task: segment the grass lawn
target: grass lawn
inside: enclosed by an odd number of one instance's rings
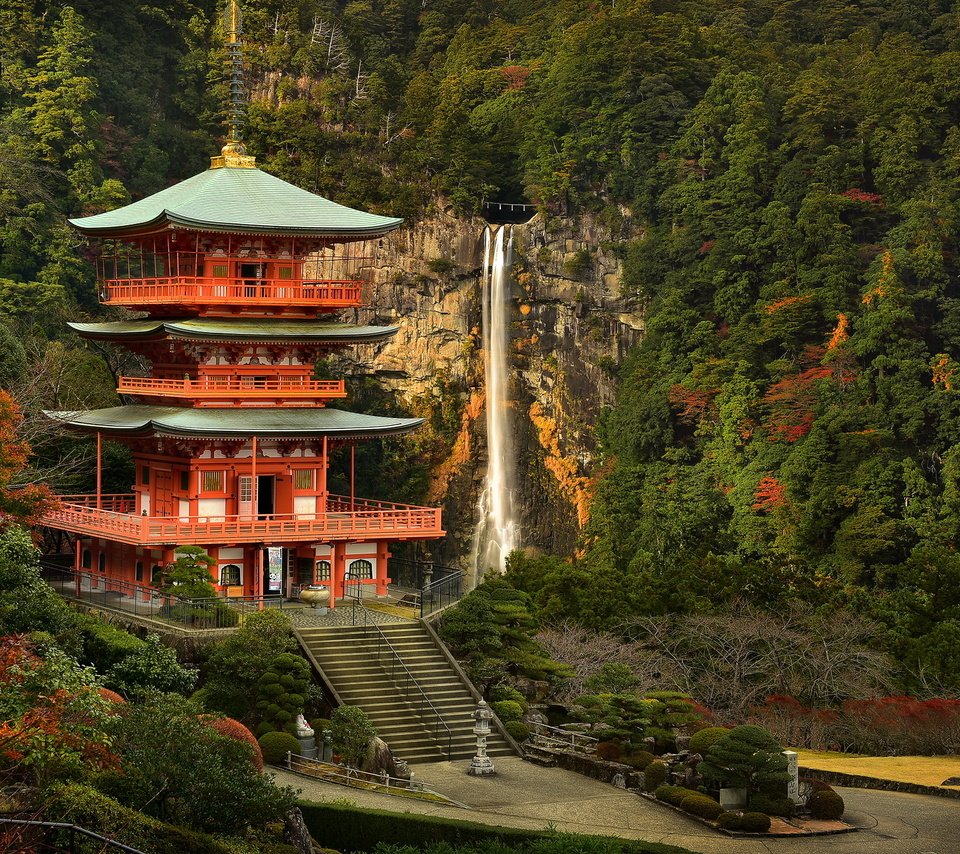
[[[799,764],[805,767],[938,787],[947,778],[960,776],[960,756],[900,756],[890,757],[868,756],[825,751],[798,750]]]

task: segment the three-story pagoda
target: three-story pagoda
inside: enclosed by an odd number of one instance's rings
[[[240,144],[231,141],[205,172],[120,209],[70,221],[77,230],[99,244],[98,282],[101,303],[147,314],[139,319],[70,324],[82,337],[120,344],[150,361],[149,377],[120,376],[118,391],[136,403],[85,412],[50,414],[73,429],[130,445],[137,476],[131,494],[101,495],[99,469],[96,495],[64,496],[62,506],[48,514],[43,524],[75,534],[75,569],[129,582],[150,584],[180,545],[199,545],[214,558],[213,581],[224,595],[292,594],[295,585],[322,584],[329,588],[331,605],[343,595],[345,576],[387,593],[389,542],[442,537],[440,510],[364,499],[350,495],[331,495],[327,483],[330,455],[337,447],[415,430],[422,419],[375,417],[325,405],[347,395],[343,380],[314,378],[316,361],[329,352],[354,344],[385,341],[398,332],[396,327],[357,325],[337,321],[337,312],[361,305],[361,282],[343,275],[363,262],[369,245],[400,225],[401,221],[342,206],[262,172]]]

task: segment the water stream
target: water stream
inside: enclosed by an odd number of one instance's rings
[[[474,583],[479,583],[485,573],[502,573],[508,553],[518,546],[518,529],[514,505],[515,472],[517,463],[513,437],[513,408],[511,399],[509,353],[510,339],[510,270],[513,241],[512,227],[502,226],[494,232],[492,227],[486,228],[482,277],[482,321],[486,398],[487,467],[483,489],[477,505],[477,526],[475,531],[471,559]]]

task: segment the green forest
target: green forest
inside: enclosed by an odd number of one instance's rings
[[[546,617],[609,628],[630,616],[720,612],[736,599],[775,611],[798,599],[826,613],[856,612],[875,621],[873,643],[894,656],[900,689],[927,694],[960,691],[960,443],[960,291],[956,285],[960,205],[960,13],[954,3],[910,0],[699,2],[521,0],[267,0],[243,5],[249,100],[245,140],[265,170],[338,201],[414,221],[442,202],[469,214],[485,199],[528,200],[550,220],[591,214],[622,236],[623,292],[644,307],[647,335],[622,367],[619,397],[598,426],[603,461],[591,517],[578,555],[526,560],[516,575]],[[222,142],[225,81],[220,3],[10,2],[0,8],[0,336],[0,383],[17,391],[35,469],[60,487],[89,479],[90,449],[43,427],[38,409],[110,405],[116,364],[65,336],[64,320],[98,313],[90,256],[65,217],[113,208],[202,170]],[[107,467],[119,490],[129,478],[120,463]]]

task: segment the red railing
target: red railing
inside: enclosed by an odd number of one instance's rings
[[[101,283],[101,302],[105,304],[137,305],[177,303],[212,305],[268,304],[282,306],[329,307],[354,307],[360,304],[362,283],[351,280],[334,280],[314,281],[290,279],[213,278],[206,277],[173,276],[151,278],[107,280]]]
[[[263,516],[215,516],[208,517],[164,516],[139,516],[131,512],[135,506],[133,496],[101,496],[99,509],[95,495],[62,496],[60,506],[46,513],[41,524],[58,529],[140,545],[153,544],[213,544],[219,542],[306,542],[324,540],[346,540],[366,536],[395,539],[440,537],[444,534],[439,509],[353,499],[352,511],[350,497],[333,496],[326,512],[311,514],[290,514]]]
[[[266,379],[251,377],[202,377],[198,379],[172,379],[120,376],[118,382],[118,391],[122,393],[190,398],[234,398],[239,396],[252,399],[287,397],[305,399],[330,399],[346,397],[346,389],[344,380],[312,380],[300,377],[281,377]]]

